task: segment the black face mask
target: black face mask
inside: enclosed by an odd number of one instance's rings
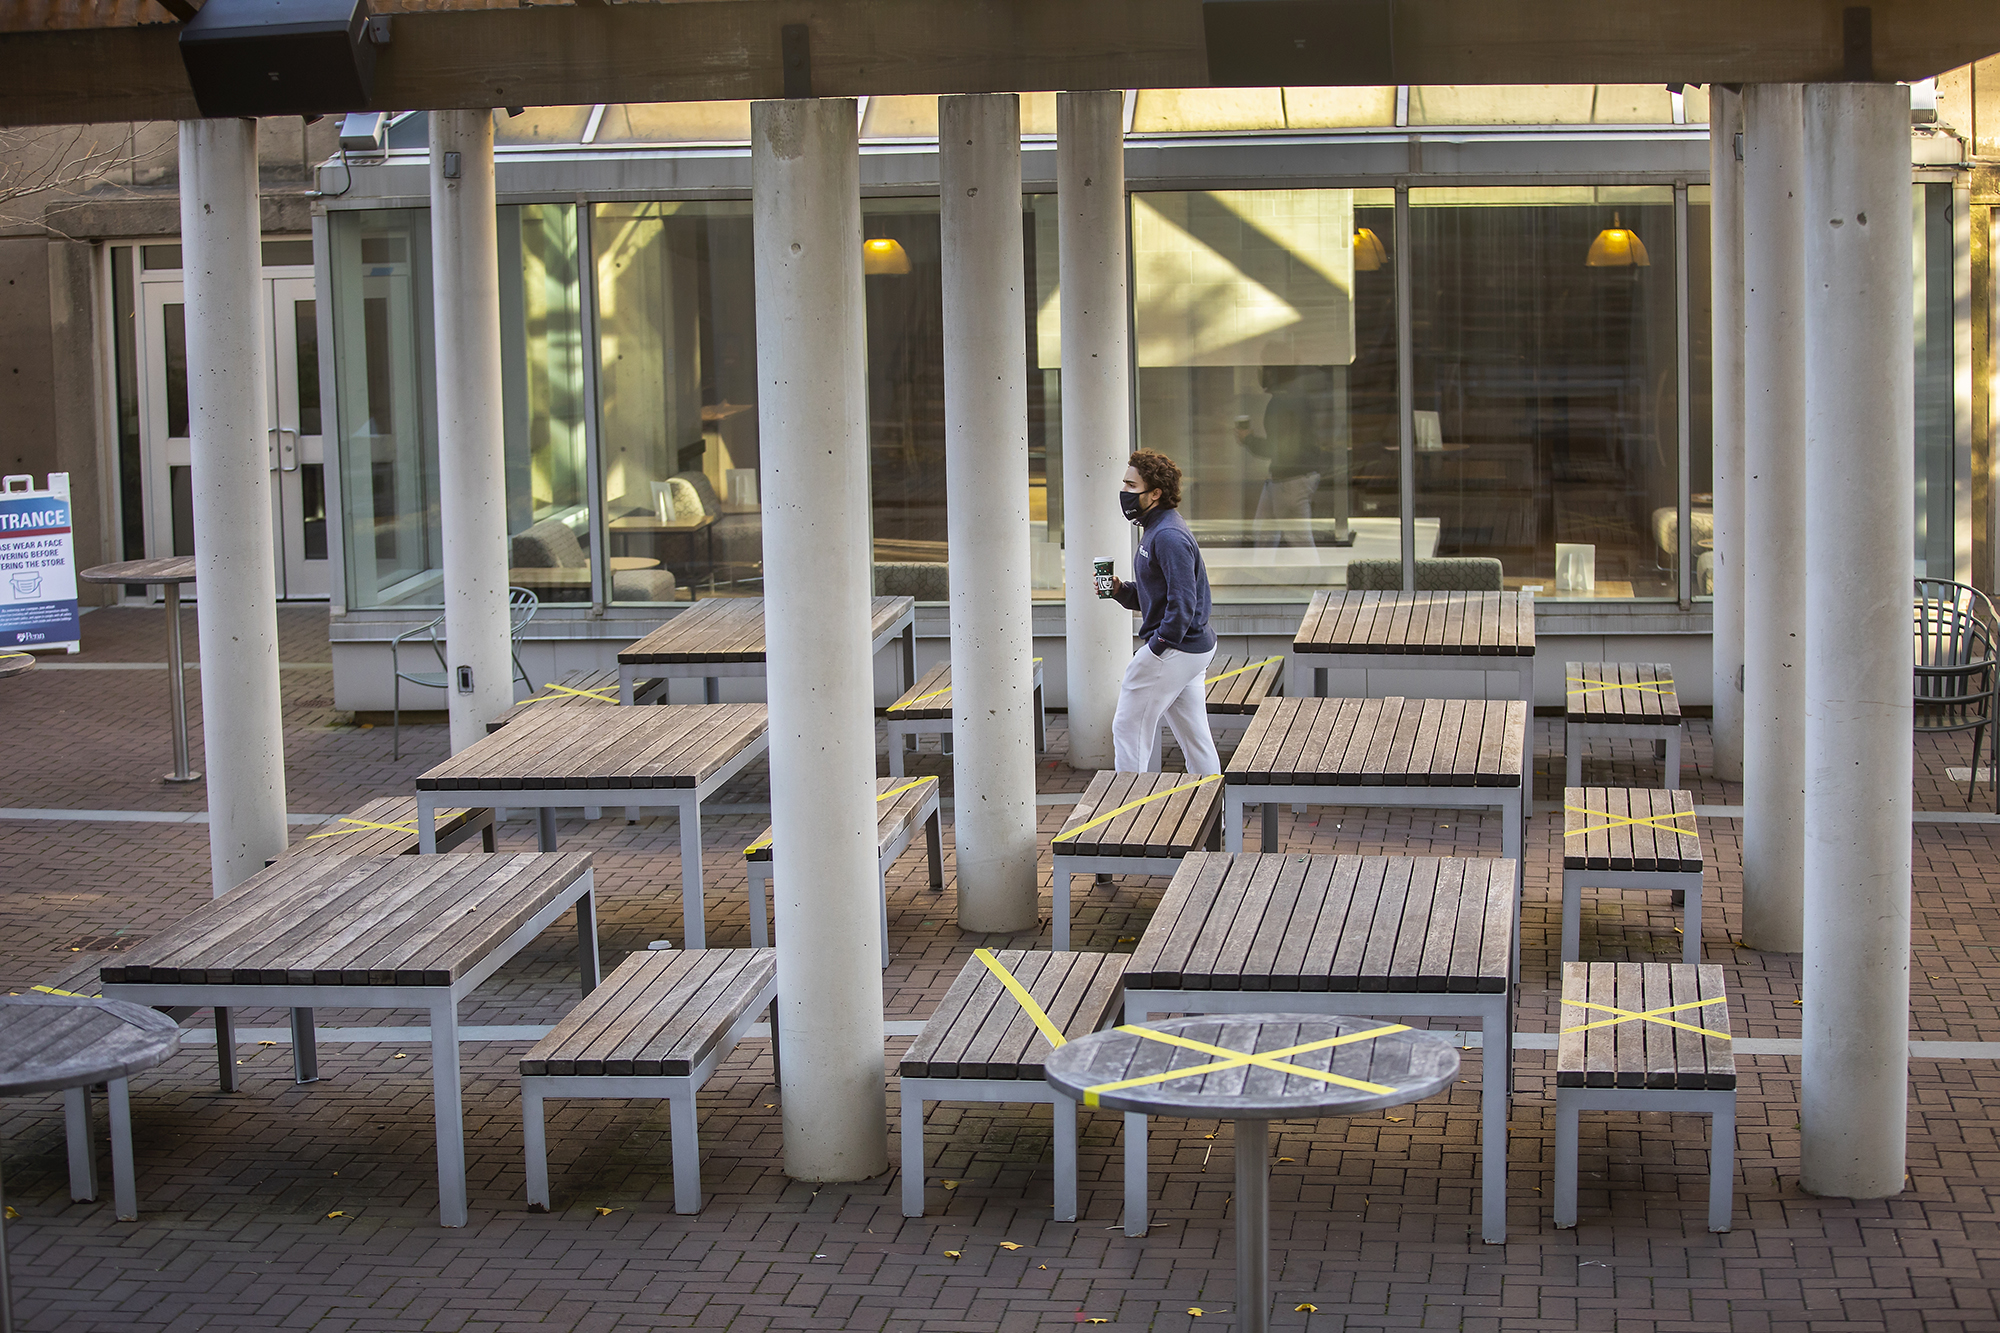
[[[1130,521],[1135,522],[1140,521],[1143,511],[1140,493],[1120,490],[1119,495],[1120,506],[1124,516]]]

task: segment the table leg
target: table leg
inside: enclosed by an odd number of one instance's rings
[[[769,948],[769,924],[765,888],[769,876],[765,869],[770,863],[750,861],[746,863],[746,875],[749,897],[751,942],[753,948]]]
[[[537,808],[538,851],[545,853],[557,851],[556,813],[554,807],[544,805]]]
[[[114,1079],[107,1082],[107,1103],[113,1170],[114,1212],[119,1221],[135,1221],[139,1218],[136,1197],[136,1180],[130,1112],[128,1079]]]
[[[1147,1152],[1147,1116],[1134,1112],[1125,1112],[1124,1117],[1124,1151],[1125,1197],[1123,1226],[1127,1237],[1143,1237],[1147,1232],[1148,1179]]]
[[[906,1080],[901,1089],[900,1135],[901,1139],[902,1213],[905,1217],[923,1217],[925,1209],[924,1097]]]
[[[915,682],[914,659],[914,620],[904,628],[901,635],[902,643],[901,659],[902,677],[898,691],[899,695],[913,686]]]
[[[1224,784],[1224,850],[1233,855],[1242,852],[1244,809],[1244,800],[1240,789]]]
[[[291,1026],[295,1071],[295,1083],[304,1084],[318,1081],[314,1011],[310,1008],[296,1008],[291,1009]]]
[[[217,1006],[213,1011],[217,1053],[219,1087],[223,1093],[233,1093],[238,1089],[235,1070],[233,1023],[228,1007]]]
[[[934,808],[926,823],[926,838],[930,877],[930,886],[933,891],[942,891],[944,884],[941,837],[941,809]]]
[[[587,996],[596,988],[600,979],[600,967],[597,926],[594,902],[594,888],[586,890],[576,903],[575,910],[579,964],[582,994]]]
[[[1260,852],[1274,852],[1279,849],[1278,832],[1278,819],[1279,809],[1277,801],[1266,800],[1261,807],[1261,841]]]
[[[1070,947],[1071,915],[1071,880],[1076,868],[1072,858],[1058,855],[1054,857],[1054,869],[1052,883],[1052,915],[1051,919],[1052,951],[1067,952]]]
[[[435,814],[435,799],[427,793],[420,791],[417,795],[419,842],[419,853],[428,855],[438,852]],[[496,820],[501,814],[496,807],[495,814]]]
[[[1075,1222],[1078,1209],[1077,1164],[1077,1105],[1071,1098],[1058,1093],[1052,1101],[1052,1123],[1055,1178],[1053,1184],[1054,1220],[1062,1222]]]
[[[704,695],[704,703],[711,704],[720,704],[720,679],[716,677],[705,677],[703,681]]]
[[[174,770],[163,778],[166,782],[183,783],[199,780],[201,774],[191,771],[186,698],[184,687],[184,661],[180,611],[180,589],[177,583],[169,583],[164,586],[166,616],[170,698],[173,726]]]
[[[525,1189],[530,1212],[549,1212],[550,1199],[544,1109],[539,1080],[529,1078],[523,1079],[521,1093],[523,1125]]]
[[[619,669],[620,673],[620,703],[629,707],[635,703],[635,685],[636,669],[630,664],[621,664]]]
[[[1482,1054],[1481,1087],[1482,1119],[1480,1142],[1482,1186],[1482,1240],[1492,1245],[1506,1242],[1507,1112],[1511,1073],[1511,1033],[1504,1002],[1493,1006],[1482,1016]]]
[[[92,1139],[92,1120],[90,1108],[90,1090],[87,1085],[66,1089],[64,1093],[66,1136],[71,1198],[78,1202],[94,1201],[98,1192],[95,1151]]]
[[[1323,698],[1328,697],[1328,667],[1314,667],[1314,693],[1315,697]]]
[[[1500,806],[1503,820],[1503,856],[1514,858],[1516,865],[1516,875],[1513,932],[1509,963],[1509,980],[1518,983],[1520,977],[1520,932],[1521,902],[1525,884],[1523,815],[1519,803],[1504,799]]]
[[[464,1227],[468,1220],[462,1104],[456,999],[448,995],[432,1003],[430,1017],[441,1224],[448,1227]]]
[[[683,947],[687,949],[705,948],[705,917],[703,897],[702,844],[699,797],[685,797],[678,804],[679,813],[682,874],[684,932]]]
[[[1236,1328],[1244,1333],[1267,1333],[1269,1311],[1268,1274],[1269,1227],[1268,1214],[1269,1121],[1261,1119],[1238,1119],[1234,1123],[1237,1229],[1237,1265],[1238,1287]]]

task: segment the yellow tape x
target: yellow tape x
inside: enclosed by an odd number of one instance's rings
[[[1566,1000],[1562,1002],[1565,1006],[1610,1013],[1619,1016],[1561,1029],[1562,1034],[1578,1033],[1635,1020],[1651,1022],[1725,1040],[1732,1040],[1728,1034],[1661,1017],[1662,1015],[1726,1002],[1724,996],[1662,1007],[1651,1011],[1635,1012],[1590,1002]]]
[[[1095,1107],[1100,1105],[1099,1094],[1250,1065],[1296,1075],[1379,1095],[1395,1092],[1394,1088],[1290,1063],[1287,1057],[1354,1043],[1409,1030],[1406,1025],[1391,1025],[1260,1053],[1239,1052],[1143,1027],[1128,1025],[1117,1028],[1121,1032],[1225,1058],[1212,1063],[1182,1068],[1098,1085],[1085,1090],[1085,1104]]]
[[[310,835],[308,840],[338,836],[366,829],[388,830],[414,834],[419,832],[415,820],[397,823],[379,823],[347,817],[342,817],[339,822],[353,827],[335,829]]]
[[[561,693],[537,696],[523,702],[529,703],[558,700],[564,696],[576,697],[615,704],[620,702],[617,693],[619,686],[611,685],[581,689],[569,687],[552,682],[547,682],[546,687]]]
[[[1651,683],[1628,683],[1597,681],[1586,678],[1566,677],[1567,682],[1574,686],[1583,686],[1587,688],[1571,688],[1566,693],[1574,695],[1605,690],[1628,690],[1648,692],[1664,695],[1673,693],[1671,678]]]
[[[923,777],[903,784],[880,794],[875,800],[880,803],[931,780],[929,777]],[[771,845],[773,840],[773,834],[768,832],[744,849],[744,854],[748,855]]]
[[[1021,1006],[1052,1047],[1059,1048],[1067,1044],[1065,1037],[1022,984],[1000,963],[990,950],[981,948],[975,950],[974,956],[995,976]]]
[[[1204,683],[1214,683],[1241,674],[1259,669],[1265,666],[1282,660],[1282,655],[1275,655],[1242,667],[1214,676],[1206,677]]]
[[[1088,830],[1131,810],[1179,792],[1203,786],[1221,780],[1221,774],[1214,774],[1158,792],[1120,806],[1077,827],[1060,833],[1051,839],[1052,843],[1071,839]]]
[[[1565,811],[1598,816],[1610,822],[1565,832],[1565,837],[1575,837],[1628,825],[1643,825],[1686,836],[1694,836],[1698,830],[1692,827],[1680,827],[1675,821],[1684,818],[1692,821],[1695,812],[1686,811],[1654,816],[1613,816],[1609,812],[1565,803]]]

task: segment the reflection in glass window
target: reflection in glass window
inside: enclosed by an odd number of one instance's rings
[[[498,218],[507,508],[509,540],[539,522],[557,521],[581,532],[587,523],[586,443],[576,209],[567,204],[502,207]],[[544,566],[525,567],[510,556],[510,582],[530,587],[545,601],[589,601],[589,567],[579,564],[562,574],[547,574]]]
[[[1693,597],[1711,597],[1714,591],[1713,396],[1710,190],[1703,186],[1689,188],[1687,253],[1688,259],[1690,368],[1689,459],[1691,525],[1694,548],[1692,564],[1693,581],[1688,594]],[[1662,551],[1667,557],[1678,560],[1677,541],[1666,543],[1677,548]]]
[[[742,202],[601,203],[593,209],[592,252],[596,282],[602,492],[613,602],[653,602],[761,590],[761,518],[757,484],[756,341],[750,205]],[[569,537],[538,524],[552,564],[584,559],[599,546],[572,525]]]
[[[1508,588],[1530,587],[1557,598],[1670,598],[1678,596],[1678,380],[1672,189],[1638,188],[1412,190],[1411,198],[1416,496],[1420,548],[1425,524],[1435,524],[1437,554],[1499,558]]]
[[[1915,430],[1915,574],[1923,577],[1953,579],[1969,566],[1971,534],[1959,524],[1958,501],[1962,489],[1958,483],[1956,339],[1956,283],[1951,184],[1921,183],[1913,186],[1913,307]]]
[[[1198,534],[1218,601],[1296,599],[1301,591],[1343,586],[1349,558],[1397,558],[1400,552],[1397,441],[1392,199],[1387,191],[1293,190],[1134,194],[1132,198],[1133,310],[1140,444],[1174,456],[1188,476],[1182,510]],[[1435,526],[1419,523],[1420,555],[1435,543]]]

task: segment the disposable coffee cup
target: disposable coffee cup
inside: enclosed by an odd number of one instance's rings
[[[1100,557],[1093,560],[1095,594],[1100,598],[1109,598],[1113,590],[1113,559]]]

